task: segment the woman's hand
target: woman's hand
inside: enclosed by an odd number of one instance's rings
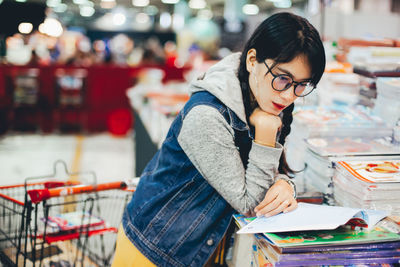
[[[255,142],[264,145],[268,146],[275,147],[276,139],[277,134],[282,124],[280,117],[263,111],[259,108],[256,108],[250,116],[250,124],[255,127]]]
[[[254,211],[257,217],[262,216],[269,217],[277,214],[281,212],[285,213],[293,210],[297,208],[297,200],[293,197],[294,191],[292,187],[289,183],[282,179],[276,181],[274,185],[268,190],[263,201],[256,207]]]

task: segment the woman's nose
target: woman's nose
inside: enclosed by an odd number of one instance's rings
[[[291,101],[291,100],[296,98],[296,95],[294,93],[294,86],[296,85],[292,84],[292,86],[286,90],[280,92],[280,96],[287,101]]]

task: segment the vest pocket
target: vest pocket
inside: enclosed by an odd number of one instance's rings
[[[179,216],[182,211],[186,209],[199,193],[200,193],[204,186],[203,187],[199,186],[195,179],[197,175],[194,178],[185,184],[165,203],[161,209],[148,224],[143,233],[145,235],[151,237],[150,239],[156,244],[170,225],[174,223]]]

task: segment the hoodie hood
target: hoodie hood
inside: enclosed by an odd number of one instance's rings
[[[226,57],[208,69],[203,76],[191,82],[189,89],[191,94],[201,91],[207,91],[216,97],[225,105],[229,108],[247,125],[245,112],[240,84],[238,77],[238,71],[241,53],[235,53]]]

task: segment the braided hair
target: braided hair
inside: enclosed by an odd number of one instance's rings
[[[242,52],[238,72],[238,77],[240,82],[243,100],[247,121],[250,126],[249,119],[251,114],[258,105],[256,100],[250,89],[249,82],[249,73],[246,67],[247,52],[251,49],[256,49],[256,60],[260,63],[267,59],[272,59],[276,64],[289,62],[300,55],[305,55],[311,68],[311,83],[316,86],[321,78],[325,68],[325,54],[322,42],[317,30],[304,18],[287,12],[283,12],[274,14],[262,22],[257,28],[247,42]],[[290,104],[283,112],[282,124],[283,124],[278,142],[283,145],[287,136],[290,132],[293,119],[292,113],[294,108],[294,104]],[[283,174],[291,175],[295,172],[287,164],[284,151],[281,156],[278,171]]]

